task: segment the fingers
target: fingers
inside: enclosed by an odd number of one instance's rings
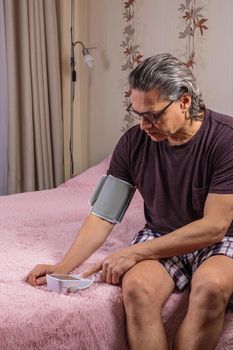
[[[116,265],[112,262],[109,262],[108,259],[105,259],[102,263],[101,279],[107,283],[112,284],[118,284],[120,280],[122,273],[120,273],[119,267],[115,266]]]
[[[107,283],[112,284],[118,284],[120,282],[120,278],[122,274],[120,271],[121,270],[117,267],[112,267],[114,266],[109,265],[106,270],[106,272],[102,277],[102,273],[101,275],[102,279],[106,281]],[[103,268],[102,272],[104,270]]]
[[[122,274],[123,273],[121,273],[117,271],[113,271],[112,276],[112,283],[114,284],[118,284],[120,282],[120,278]]]
[[[35,287],[36,285],[37,287],[37,281],[36,283],[37,277],[35,274],[30,274],[26,280],[25,278],[25,281]]]
[[[111,254],[103,261],[102,266],[102,270],[101,274],[102,280],[108,282],[106,283],[114,284],[118,284],[123,274],[127,271],[136,263],[135,259],[133,259],[128,255],[123,252],[123,255],[121,251],[119,252],[113,253]]]
[[[101,271],[101,280],[104,282],[111,284],[118,284],[120,281],[121,276],[123,275],[126,269],[122,266],[122,258],[117,256],[116,258],[112,253],[111,255],[106,258],[101,262],[97,264],[92,268],[88,270],[81,274],[81,277],[84,278],[90,277],[92,275],[100,271]]]
[[[32,270],[32,272],[31,270],[27,276],[26,275],[25,281],[33,286],[34,286],[38,285],[36,283],[37,274]]]
[[[40,277],[36,279],[36,284],[37,286],[41,286],[45,284],[46,284],[46,277],[44,276],[45,277]]]
[[[52,265],[46,265],[40,264],[42,265],[36,265],[28,274],[25,279],[25,281],[33,286],[35,286],[42,285],[46,283],[46,273],[51,273],[53,269],[52,270]]]
[[[83,278],[87,278],[100,271],[101,271],[101,277],[102,281],[104,281],[110,284],[115,284],[119,283],[119,277],[117,274],[113,274],[112,269],[112,268],[109,264],[105,262],[103,262],[96,264],[94,267],[81,274],[82,279]]]
[[[84,278],[90,277],[92,275],[98,272],[102,269],[102,262],[95,265],[95,266],[82,274],[81,277]]]

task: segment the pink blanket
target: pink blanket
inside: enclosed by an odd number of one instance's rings
[[[47,291],[45,286],[34,288],[26,284],[23,280],[27,272],[38,263],[57,263],[65,253],[71,244],[83,220],[90,209],[87,202],[93,190],[100,175],[104,174],[108,166],[109,158],[98,165],[91,168],[79,176],[67,182],[56,189],[50,190],[9,196],[0,198],[0,221],[1,235],[0,254],[1,258],[0,297],[1,308],[0,319],[0,350],[7,350],[105,350],[128,350],[125,329],[125,318],[120,287],[97,282],[88,289],[69,295],[60,295]],[[113,232],[103,247],[98,251],[82,266],[76,272],[84,271],[105,256],[109,252],[128,245],[134,235],[144,224],[142,201],[140,195],[136,193],[128,211],[121,224],[115,227]],[[162,316],[170,341],[173,339],[175,331],[187,309],[188,293],[174,293],[167,302],[163,310]],[[224,330],[218,346],[218,350],[228,350],[233,349],[233,315],[227,314],[225,320]]]

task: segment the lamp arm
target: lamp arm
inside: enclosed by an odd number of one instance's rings
[[[87,49],[85,47],[85,46],[82,41],[75,41],[77,42],[72,42],[72,46],[74,47],[78,44],[80,44],[81,45],[83,50]]]

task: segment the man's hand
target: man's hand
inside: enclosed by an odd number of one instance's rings
[[[111,254],[106,257],[102,262],[98,263],[92,268],[82,274],[82,277],[85,278],[90,276],[100,271],[101,271],[101,276],[102,280],[108,283],[113,284],[118,284],[122,275],[138,262],[135,255],[130,248],[127,248]]]
[[[46,284],[46,274],[56,273],[59,274],[67,273],[70,271],[65,271],[63,268],[58,265],[54,265],[38,264],[40,265],[36,265],[28,274],[25,278],[25,281],[33,286],[40,286]]]

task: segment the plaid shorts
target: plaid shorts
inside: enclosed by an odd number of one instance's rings
[[[165,268],[173,279],[177,288],[182,290],[189,285],[193,274],[200,265],[208,258],[215,255],[224,255],[233,258],[233,237],[225,236],[223,240],[211,246],[180,256],[176,256],[167,258],[159,259],[160,262]],[[144,242],[162,236],[160,233],[153,232],[150,228],[145,228],[138,232],[134,238],[131,244],[135,244]],[[227,312],[233,312],[233,294],[228,303]]]

